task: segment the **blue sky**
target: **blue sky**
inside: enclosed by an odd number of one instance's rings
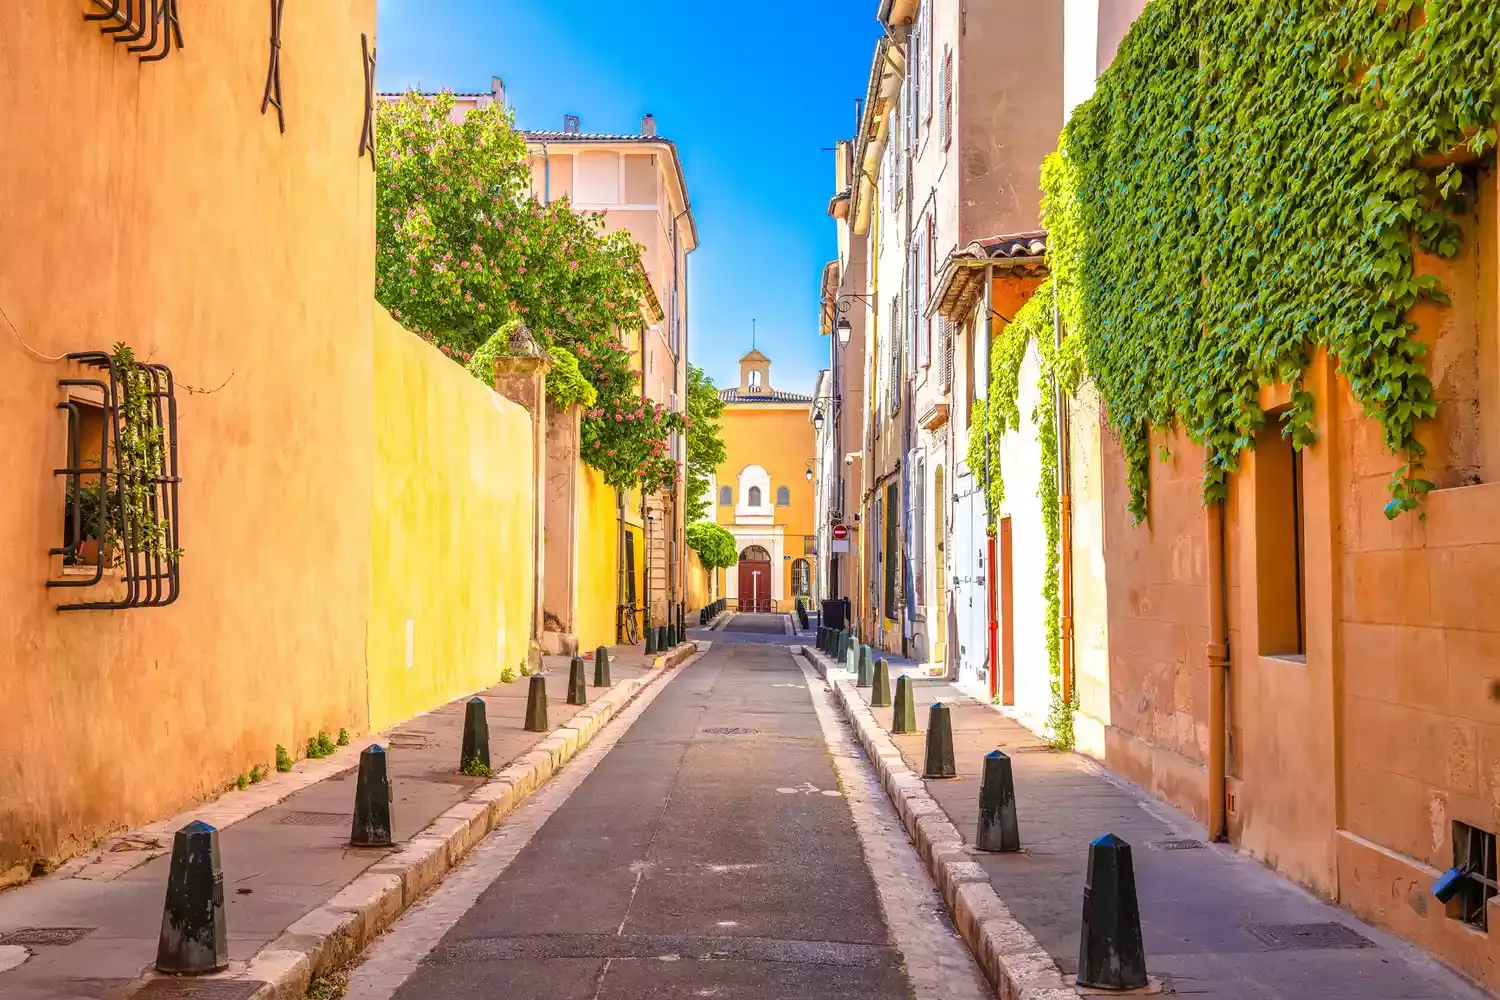
[[[578,114],[586,131],[638,132],[642,114],[655,114],[660,134],[678,142],[700,236],[700,248],[690,256],[690,357],[722,386],[736,382],[738,358],[750,349],[751,319],[756,319],[757,346],[773,359],[772,380],[776,387],[810,392],[816,372],[827,365],[828,341],[818,333],[817,299],[820,268],[837,254],[835,229],[825,210],[833,191],[833,154],[822,150],[854,132],[855,99],[863,96],[877,32],[876,0],[813,0],[772,6],[701,0],[378,0],[378,87],[398,91],[420,83],[423,88],[487,92],[491,75],[502,77],[521,128],[560,128],[564,114]]]

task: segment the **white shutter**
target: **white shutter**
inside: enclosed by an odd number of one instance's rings
[[[951,143],[953,130],[954,78],[953,77],[953,58],[951,49],[945,48],[941,72],[941,95],[942,107],[940,117],[940,137],[943,148],[948,148]]]

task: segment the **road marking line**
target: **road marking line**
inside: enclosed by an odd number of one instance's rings
[[[903,954],[905,969],[915,1000],[993,1000],[994,995],[964,943],[948,922],[944,903],[920,859],[914,853],[905,830],[869,765],[856,759],[851,731],[840,723],[831,692],[802,658],[793,658],[806,677],[815,710],[878,893],[885,920],[895,946]]]
[[[389,1000],[449,931],[476,903],[485,890],[503,873],[557,809],[563,805],[658,695],[682,673],[682,668],[704,654],[700,651],[666,676],[641,692],[633,702],[600,731],[591,743],[489,835],[425,897],[399,918],[389,931],[371,945],[351,974],[345,1000]]]

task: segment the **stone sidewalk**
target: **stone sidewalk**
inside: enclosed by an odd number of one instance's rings
[[[1049,997],[1074,994],[1088,843],[1109,832],[1131,844],[1152,991],[1225,1000],[1275,1000],[1313,997],[1370,1000],[1432,1000],[1488,996],[1423,952],[1315,897],[1228,845],[1206,843],[1204,828],[1084,756],[1054,750],[1025,727],[942,681],[915,681],[918,734],[891,735],[891,708],[869,708],[869,693],[813,649],[805,650],[835,694],[935,877],[963,934],[1002,997]],[[974,849],[983,756],[996,748],[1011,755],[1023,852],[987,855]],[[958,779],[922,780],[929,707],[939,700],[951,709]],[[1053,969],[1038,968],[1044,954]]]
[[[459,860],[500,818],[523,801],[644,686],[697,651],[691,642],[648,661],[637,646],[611,649],[612,688],[594,688],[590,657],[586,707],[566,705],[569,659],[545,658],[550,734],[522,729],[529,681],[523,678],[476,692],[486,700],[494,778],[470,777],[458,772],[466,696],[318,760],[305,760],[244,791],[230,791],[212,803],[108,841],[50,875],[0,894],[0,971],[0,995],[8,1000],[115,999],[152,996],[154,965],[173,831],[197,818],[218,827],[231,964],[215,997],[301,997],[310,976],[355,954]],[[388,746],[393,788],[394,847],[377,849],[349,847],[357,757],[372,742]]]

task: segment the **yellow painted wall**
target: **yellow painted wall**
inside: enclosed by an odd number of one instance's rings
[[[686,571],[686,595],[687,607],[691,612],[703,607],[712,599],[712,588],[709,574],[695,551],[688,549]]]
[[[804,554],[805,540],[814,534],[815,503],[814,492],[816,484],[806,479],[806,466],[815,454],[815,436],[807,404],[757,404],[727,405],[721,419],[721,431],[727,458],[716,470],[716,485],[732,487],[738,500],[740,472],[749,465],[760,465],[770,476],[770,499],[774,505],[776,490],[785,485],[790,491],[790,507],[773,507],[774,521],[783,531],[782,592],[778,607],[784,610],[793,607],[791,568],[795,560],[804,557],[811,564],[814,557]],[[734,527],[734,506],[719,506],[715,496],[714,520],[727,527]],[[736,566],[719,572],[720,594],[725,593],[724,582],[726,573],[737,573]]]
[[[528,412],[497,394],[377,308],[374,365],[375,447],[370,545],[371,589],[367,645],[370,728],[375,731],[497,681],[504,666],[518,667],[526,657],[534,584],[529,560],[516,555],[531,551],[533,462]]]
[[[614,645],[619,572],[618,504],[616,491],[605,484],[604,475],[580,460],[578,464],[577,555],[578,560],[576,633],[580,650],[594,650],[598,645]]]

